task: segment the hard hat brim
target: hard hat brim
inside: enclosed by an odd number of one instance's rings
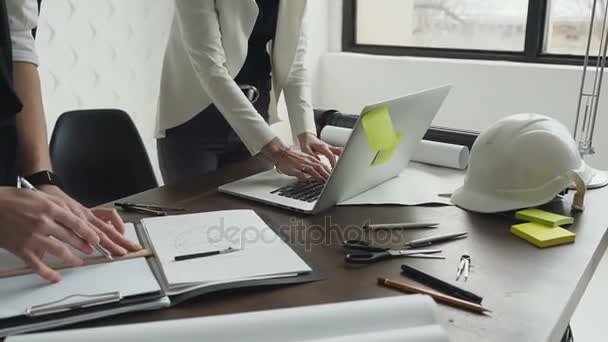
[[[543,205],[553,200],[555,197],[554,195],[539,199],[533,202],[529,201],[517,201],[510,199],[498,197],[486,193],[474,192],[461,187],[460,189],[456,190],[451,197],[451,202],[455,205],[463,209],[470,211],[487,214],[494,213],[505,212],[532,207]]]

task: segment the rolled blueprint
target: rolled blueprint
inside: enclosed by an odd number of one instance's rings
[[[469,156],[469,149],[465,146],[422,140],[418,147],[414,150],[411,160],[422,163],[457,169],[464,169],[468,166]],[[352,129],[332,126],[325,126],[321,133],[321,139],[330,145],[339,146],[344,146],[352,133]]]
[[[325,142],[330,145],[337,146],[345,146],[353,130],[349,128],[338,127],[334,126],[325,126],[321,132],[321,139]]]
[[[464,169],[468,166],[469,158],[469,149],[465,146],[443,143],[433,141],[423,140],[415,150],[412,157],[412,160],[417,162],[441,166],[458,169]]]
[[[389,342],[406,341],[429,342],[448,342],[448,337],[437,321],[435,304],[430,297],[418,295],[410,295],[352,302],[330,304],[236,314],[118,326],[90,329],[70,330],[32,335],[9,337],[8,342],[103,342],[110,341],[155,342],[176,341],[189,342],[214,341],[282,342],[286,341],[321,342]]]

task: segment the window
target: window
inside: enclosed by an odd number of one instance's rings
[[[528,62],[580,64],[586,48],[591,11],[594,0],[344,0],[344,50],[349,51],[382,54],[484,59],[501,59]],[[601,19],[596,19],[592,52],[597,53],[601,39]],[[598,0],[596,17],[602,16],[607,0]]]
[[[548,16],[548,23],[546,35],[547,40],[544,52],[552,54],[561,54],[578,55],[583,56],[585,53],[588,37],[593,0],[551,0],[549,5]],[[596,55],[599,48],[601,37],[601,19],[603,13],[599,13],[605,8],[606,0],[600,0],[596,10],[596,20],[594,23],[594,30],[592,50]]]
[[[525,34],[528,0],[416,0],[412,1],[396,0],[357,0],[357,44],[370,44],[404,46],[415,46],[437,48],[524,51]]]

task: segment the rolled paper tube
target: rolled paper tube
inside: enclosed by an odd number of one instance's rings
[[[422,163],[457,169],[464,169],[468,166],[469,158],[469,149],[465,146],[422,140],[414,151],[411,160]],[[352,129],[332,126],[325,126],[321,133],[321,140],[333,146],[345,146],[352,132]]]

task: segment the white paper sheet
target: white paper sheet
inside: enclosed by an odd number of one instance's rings
[[[464,169],[468,166],[469,156],[469,149],[464,146],[443,143],[431,141],[422,140],[414,152],[411,158],[412,161],[456,169]],[[338,146],[344,146],[352,133],[352,129],[332,126],[325,126],[321,133],[321,139],[331,145]]]
[[[371,300],[285,309],[240,314],[122,326],[93,329],[75,330],[52,333],[20,336],[7,339],[7,342],[70,342],[75,341],[102,342],[111,341],[154,342],[176,341],[185,342],[219,341],[278,342],[293,341],[306,342],[311,341],[335,342],[339,341],[356,342],[391,342],[395,341],[418,342],[447,342],[448,338],[436,321],[436,305],[428,296],[410,295]]]
[[[169,288],[176,289],[184,284],[188,286],[235,281],[247,278],[268,278],[279,277],[312,271],[310,267],[287,245],[273,232],[253,210],[231,210],[224,211],[144,219],[143,223],[149,238],[154,248]],[[225,249],[229,247],[240,248],[238,252],[182,261],[174,261],[175,256]]]
[[[338,204],[339,205],[412,205],[433,204],[452,205],[448,196],[439,196],[453,193],[457,189],[464,183],[465,172],[460,170],[446,168],[413,162],[397,177],[389,180],[369,190],[350,199]]]
[[[365,333],[353,335],[319,339],[306,340],[305,342],[341,342],[345,341],[352,342],[432,342],[447,342],[448,339],[444,330],[438,325],[433,326],[415,327],[416,328],[389,330],[378,332]]]
[[[56,284],[50,284],[36,274],[0,279],[0,319],[23,315],[27,308],[59,300],[71,295],[78,294],[93,295],[119,291],[123,297],[160,291],[160,287],[144,258],[80,267],[61,271],[64,279]],[[24,266],[23,262],[9,253],[5,250],[0,250],[0,259],[3,269]],[[133,225],[127,225],[126,236],[133,241],[138,241]]]

